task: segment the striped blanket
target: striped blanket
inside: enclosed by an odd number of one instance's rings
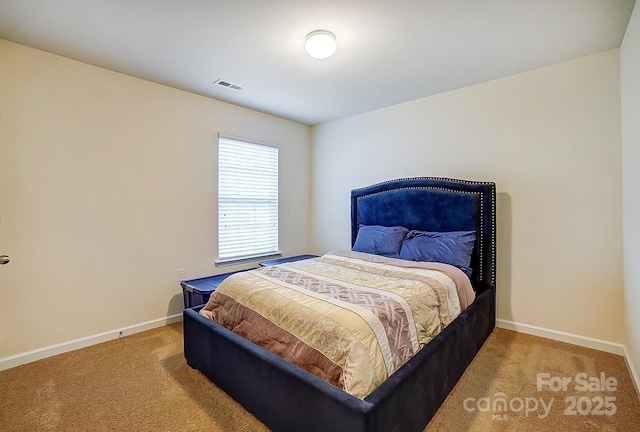
[[[474,294],[468,278],[457,268],[443,264],[410,262],[353,252],[332,252],[318,258],[267,267],[235,274],[225,280],[212,295],[200,313],[242,336],[357,397],[364,398],[451,322],[473,299]]]

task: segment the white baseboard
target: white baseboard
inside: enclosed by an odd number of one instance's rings
[[[625,346],[624,349],[624,356],[626,361],[627,367],[629,371],[636,390],[636,392],[640,400],[640,380],[633,364],[631,361],[629,354]]]
[[[625,350],[624,345],[607,341],[592,338],[554,330],[544,328],[527,324],[518,323],[506,320],[497,319],[497,327],[537,336],[598,350],[621,355],[625,355]]]
[[[15,367],[59,354],[75,350],[122,337],[170,324],[177,322],[182,320],[182,313],[166,317],[102,333],[70,341],[57,344],[7,357],[0,358],[0,371]]]
[[[518,323],[506,320],[498,319],[496,321],[497,327],[546,338],[584,347],[598,350],[620,355],[624,357],[629,372],[637,393],[640,399],[640,381],[632,363],[625,345],[621,344],[568,333],[544,328],[527,324]]]

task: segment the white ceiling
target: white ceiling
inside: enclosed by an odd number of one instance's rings
[[[218,0],[0,0],[0,38],[43,50],[126,74],[312,125],[511,75],[620,46],[635,0]],[[337,34],[338,49],[335,55],[325,60],[312,59],[303,49],[306,34],[316,29],[325,29]],[[220,78],[245,88],[238,91],[212,85]]]

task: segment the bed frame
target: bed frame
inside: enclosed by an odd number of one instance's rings
[[[435,231],[477,230],[477,241],[472,257],[472,284],[476,293],[476,300],[437,336],[404,365],[364,399],[357,398],[305,371],[198,314],[199,308],[184,309],[184,351],[187,364],[197,369],[275,432],[419,432],[423,430],[475,356],[495,326],[496,246],[495,183],[428,177],[394,180],[351,191],[351,211],[352,245],[360,225],[399,225],[412,229]]]

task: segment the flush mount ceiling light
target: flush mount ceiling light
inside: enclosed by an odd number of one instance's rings
[[[329,31],[323,30],[317,30],[308,34],[306,38],[305,49],[310,56],[319,59],[326,59],[335,53],[337,46],[335,35]]]

